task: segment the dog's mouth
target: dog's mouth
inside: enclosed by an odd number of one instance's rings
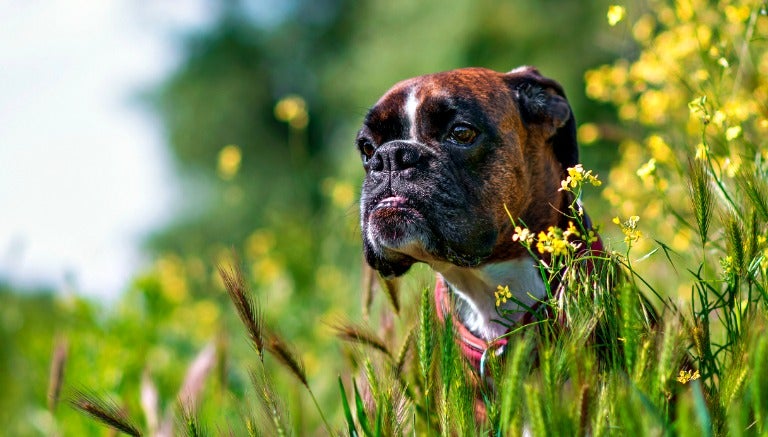
[[[369,220],[371,223],[393,225],[404,221],[409,222],[420,221],[424,219],[423,215],[411,200],[403,196],[397,195],[386,197],[379,201],[370,209]]]
[[[429,238],[430,232],[425,217],[409,199],[403,196],[397,195],[386,197],[375,203],[368,216],[368,238],[371,244],[411,255],[416,255],[416,253],[411,253],[416,246],[424,248]]]
[[[408,205],[408,199],[404,197],[400,196],[390,196],[379,201],[374,207],[372,211],[375,211],[383,209],[414,209]]]

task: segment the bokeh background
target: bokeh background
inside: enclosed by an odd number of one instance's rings
[[[240,263],[254,292],[264,304],[266,320],[292,342],[305,361],[312,386],[332,412],[338,404],[335,375],[342,372],[346,353],[328,326],[339,319],[362,320],[362,272],[357,203],[363,172],[352,139],[368,107],[395,82],[412,76],[467,66],[483,66],[503,72],[527,63],[563,84],[578,120],[584,166],[605,177],[621,157],[618,146],[630,133],[618,120],[616,104],[587,98],[586,72],[639,54],[630,20],[611,26],[605,16],[610,2],[457,0],[391,1],[319,0],[132,1],[68,2],[52,1],[32,3],[0,2],[0,206],[0,428],[12,435],[103,433],[64,404],[49,406],[49,368],[55,350],[67,350],[62,397],[72,388],[88,387],[111,395],[140,417],[141,378],[154,381],[162,409],[171,409],[188,364],[208,343],[218,344],[219,363],[205,390],[208,408],[221,412],[218,424],[234,420],[248,386],[247,363],[254,359],[215,270],[218,264]],[[609,224],[616,212],[598,189],[586,193],[585,204],[596,222]],[[283,386],[298,430],[304,420],[301,405],[307,403],[287,375]],[[429,282],[429,272],[416,267],[413,280],[402,289],[405,308]],[[605,229],[607,242],[622,241],[619,230]],[[626,8],[631,16],[643,15],[645,4]],[[386,299],[377,295],[375,306],[387,307]],[[615,177],[637,178],[632,172]]]

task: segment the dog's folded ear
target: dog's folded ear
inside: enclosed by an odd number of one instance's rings
[[[557,158],[565,169],[575,166],[578,162],[578,147],[576,137],[576,125],[572,110],[567,100],[562,86],[554,80],[544,77],[533,67],[525,66],[514,69],[507,74],[508,80],[518,104],[523,120],[527,123],[533,123],[542,125],[549,136]]]

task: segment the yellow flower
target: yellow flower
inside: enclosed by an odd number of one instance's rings
[[[651,135],[647,138],[646,143],[651,152],[651,156],[658,162],[662,163],[666,163],[670,162],[673,157],[673,153],[670,147],[661,136],[657,135]]]
[[[671,94],[665,91],[659,90],[648,90],[640,95],[638,99],[639,111],[639,118],[641,122],[651,125],[661,124],[666,121],[669,115],[669,110],[673,103]]]
[[[636,173],[641,179],[645,180],[654,175],[656,170],[656,161],[653,157],[649,161],[644,164],[638,169]]]
[[[302,129],[306,128],[309,121],[308,109],[306,101],[301,96],[295,95],[288,95],[279,100],[275,106],[274,111],[274,115],[279,121],[287,123],[292,127],[296,129]]]
[[[530,246],[533,241],[535,237],[530,231],[529,229],[520,227],[521,226],[515,226],[515,232],[512,237],[513,241],[518,241],[526,246]]]
[[[734,268],[733,257],[731,256],[726,256],[725,258],[721,258],[720,261],[721,268],[723,269],[723,273],[722,273],[724,277],[727,277],[734,273]]]
[[[228,180],[233,178],[238,172],[241,166],[242,154],[240,148],[236,145],[228,145],[221,149],[218,155],[217,172],[222,179]]]
[[[726,115],[723,111],[717,110],[714,114],[712,118],[713,123],[714,123],[719,126],[723,126],[722,125],[726,119]]]
[[[620,22],[626,15],[626,11],[624,7],[619,5],[611,5],[608,9],[607,15],[607,19],[610,26],[614,26]]]
[[[702,143],[699,143],[696,147],[695,159],[698,160],[703,160],[707,159],[709,152],[708,146]]]
[[[596,141],[600,137],[600,132],[597,126],[593,123],[585,123],[578,128],[577,133],[577,137],[579,142],[583,144],[590,144]]]
[[[598,241],[599,237],[596,231],[591,229],[588,232],[586,240],[587,243],[590,244],[594,242]]]
[[[510,291],[508,286],[504,286],[498,285],[496,290],[494,294],[495,294],[496,303],[494,304],[498,307],[512,297],[512,293]]]
[[[630,217],[627,221],[622,222],[618,216],[613,218],[613,222],[621,227],[622,232],[625,236],[624,241],[629,245],[639,240],[642,236],[642,232],[637,229],[637,225],[639,221],[640,217],[635,215]]]
[[[644,42],[649,40],[652,36],[655,24],[655,21],[652,15],[647,14],[638,19],[633,28],[633,35],[636,40],[640,42]]]
[[[725,134],[726,138],[726,140],[730,141],[735,139],[739,137],[740,136],[742,132],[742,128],[739,126],[732,126],[727,129]]]
[[[724,8],[724,11],[728,21],[732,23],[741,23],[745,21],[749,18],[751,12],[749,7],[745,5],[738,6],[729,5]]]
[[[592,170],[585,171],[581,163],[567,169],[568,175],[565,180],[561,181],[561,187],[558,191],[568,191],[575,192],[579,191],[581,187],[584,183],[588,183],[596,187],[600,186],[602,184],[597,175],[592,174]]]
[[[679,374],[676,380],[683,384],[685,384],[691,381],[696,380],[700,378],[700,374],[698,370],[693,371],[689,370],[685,371],[686,370],[680,370]]]
[[[538,234],[537,251],[542,254],[551,253],[553,256],[566,255],[579,248],[581,244],[577,243],[569,243],[567,240],[569,235],[579,235],[575,227],[570,222],[568,230],[564,231],[556,227],[552,226],[549,227],[546,233],[542,231]]]
[[[550,251],[548,249],[549,238],[547,234],[542,231],[538,234],[538,236],[537,249],[539,253],[543,254]]]
[[[706,96],[699,96],[688,103],[689,110],[692,114],[699,113],[707,113],[706,103],[707,99]]]
[[[573,236],[577,237],[581,236],[579,232],[572,221],[569,221],[567,229],[563,232],[563,237],[566,239],[573,235]]]
[[[701,83],[709,79],[709,74],[706,69],[701,68],[697,70],[696,70],[693,75],[694,80]]]

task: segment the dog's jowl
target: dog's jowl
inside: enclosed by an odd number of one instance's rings
[[[474,365],[490,343],[510,329],[497,321],[494,292],[501,283],[516,297],[507,301],[504,309],[522,321],[538,300],[545,298],[546,290],[534,261],[522,245],[513,241],[514,226],[509,216],[524,224],[535,234],[552,226],[567,227],[568,219],[563,213],[573,201],[570,193],[559,190],[567,168],[577,165],[578,157],[574,117],[561,86],[529,66],[502,73],[476,67],[417,77],[396,84],[369,110],[356,140],[366,173],[361,197],[361,225],[366,261],[385,278],[402,275],[416,262],[428,263],[437,273],[437,295],[441,312],[450,313],[460,333],[463,349]],[[449,294],[456,299],[443,299]]]

